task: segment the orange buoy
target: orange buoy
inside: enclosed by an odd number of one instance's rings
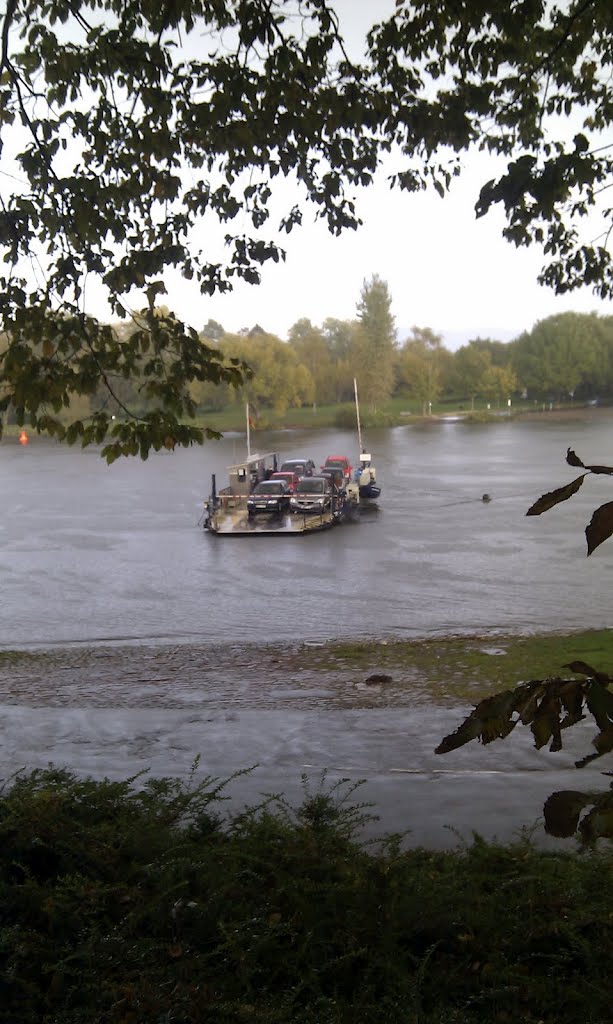
[[[27,445],[29,440],[28,436],[25,430],[26,429],[22,429],[19,436],[19,441],[21,445]]]

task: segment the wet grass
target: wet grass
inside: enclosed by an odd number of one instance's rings
[[[250,1021],[260,1024],[509,1024],[602,1024],[610,1019],[610,968],[613,950],[611,851],[559,854],[537,852],[527,840],[505,848],[480,841],[454,852],[405,851],[393,836],[375,848],[361,846],[354,837],[368,809],[359,804],[355,788],[342,784],[305,793],[303,804],[294,810],[278,798],[237,817],[223,818],[223,788],[211,779],[184,784],[174,780],[81,781],[67,772],[49,769],[15,779],[0,796],[0,1000],[3,1024],[152,1024]]]
[[[410,670],[413,679],[417,674],[428,681],[428,691],[434,700],[472,700],[476,695],[485,696],[523,681],[558,676],[571,678],[576,674],[566,667],[572,661],[583,660],[599,671],[613,674],[613,630],[590,630],[575,633],[543,634],[522,637],[499,634],[467,636],[455,636],[407,641],[385,640],[368,643],[330,643],[326,648],[329,665],[354,666],[377,673],[396,675]]]

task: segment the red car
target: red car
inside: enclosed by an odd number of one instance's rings
[[[342,470],[344,479],[346,483],[350,482],[352,475],[352,468],[347,457],[344,456],[330,455],[326,459],[321,468],[324,469],[338,469]]]
[[[277,471],[272,474],[270,478],[272,480],[285,480],[289,487],[291,494],[295,491],[297,483],[301,478],[299,473],[291,471]]]

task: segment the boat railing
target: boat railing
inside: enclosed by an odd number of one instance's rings
[[[247,505],[247,495],[241,495],[228,491],[221,491],[218,496],[219,504],[219,508],[223,511],[228,511],[242,508],[246,509]]]

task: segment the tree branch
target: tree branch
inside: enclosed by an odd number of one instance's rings
[[[0,71],[4,70],[9,68],[8,50],[9,40],[8,40],[12,19],[16,9],[17,4],[17,0],[8,0],[2,28],[2,45],[0,65]]]

